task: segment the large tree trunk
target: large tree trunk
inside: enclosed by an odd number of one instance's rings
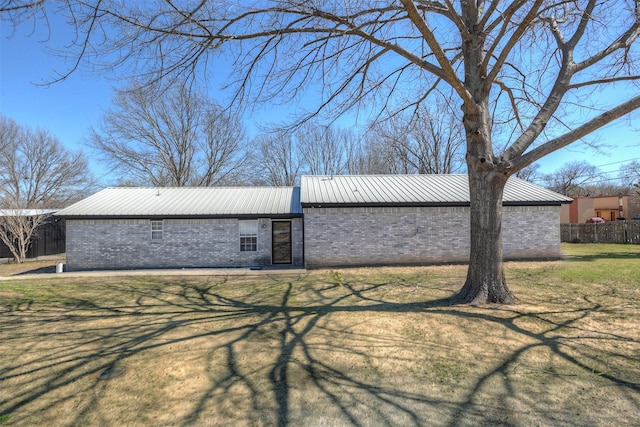
[[[490,303],[514,303],[516,299],[507,287],[503,269],[502,226],[502,198],[507,176],[493,169],[486,169],[474,170],[470,167],[469,174],[471,236],[470,243],[470,259],[466,282],[455,298],[456,302],[477,304]]]
[[[486,35],[478,24],[481,14],[478,2],[461,2],[462,14],[466,28],[473,30],[464,40],[462,48],[464,55],[465,78],[464,87],[473,100],[467,96],[463,96],[466,100],[461,107],[463,112],[463,124],[465,128],[467,147],[466,158],[469,181],[470,211],[470,258],[466,282],[455,298],[458,302],[479,304],[488,303],[512,303],[516,300],[507,287],[503,269],[502,226],[502,201],[505,184],[511,172],[508,159],[495,158],[492,146],[492,117],[489,106],[489,93],[491,86],[487,84],[487,75],[484,44]]]

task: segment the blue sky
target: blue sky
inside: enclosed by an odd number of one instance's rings
[[[56,77],[56,72],[67,70],[68,66],[62,58],[52,55],[44,41],[47,36],[29,33],[29,28],[22,28],[10,38],[6,27],[1,30],[0,49],[0,113],[13,119],[20,124],[34,128],[38,127],[48,130],[70,149],[83,149],[83,139],[91,125],[97,125],[104,110],[110,107],[113,82],[103,76],[88,73],[82,70],[75,72],[66,80],[49,85],[42,84]],[[552,172],[564,163],[576,160],[585,160],[613,176],[623,161],[640,160],[640,142],[637,137],[640,126],[624,118],[610,125],[590,139],[611,146],[604,155],[580,145],[574,145],[552,154],[539,162],[543,173]],[[103,175],[104,168],[92,160],[92,169],[99,175]],[[52,38],[53,42],[62,47],[66,41],[62,38]],[[253,119],[261,117],[259,112]]]
[[[62,58],[52,55],[44,41],[46,35],[29,35],[29,28],[23,28],[17,33],[8,38],[8,28],[2,28],[0,43],[0,113],[27,127],[45,129],[55,136],[68,148],[79,151],[83,146],[82,140],[90,124],[95,124],[100,118],[103,109],[109,106],[112,92],[111,83],[105,79],[79,72],[64,81],[50,85],[43,84],[55,78],[57,70],[65,70],[67,66]],[[93,163],[92,168],[97,170],[97,164]]]

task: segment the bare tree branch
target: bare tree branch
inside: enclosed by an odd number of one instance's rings
[[[195,90],[183,85],[167,90],[156,88],[157,92],[152,92],[134,84],[131,88],[119,91],[115,99],[115,108],[105,114],[101,128],[92,130],[89,143],[113,167],[120,171],[123,182],[146,184],[157,186],[210,186],[236,182],[235,174],[244,156],[243,138],[244,132],[239,120],[232,117],[220,107]]]
[[[24,262],[34,231],[51,213],[40,213],[42,209],[61,208],[85,195],[93,183],[88,167],[87,161],[83,154],[71,152],[63,148],[59,141],[44,130],[34,130],[20,126],[15,121],[0,115],[0,239],[8,246],[17,262]]]
[[[517,159],[513,161],[513,168],[518,169],[523,168],[540,159],[546,155],[566,146],[582,138],[625,115],[640,108],[640,96],[637,96],[615,107],[566,133],[543,144],[524,154]]]

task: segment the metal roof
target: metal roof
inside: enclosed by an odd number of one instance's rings
[[[56,215],[70,217],[139,217],[160,216],[164,217],[175,216],[183,217],[200,216],[278,215],[288,215],[301,214],[299,187],[216,187],[144,188],[112,187],[103,190],[58,212]]]
[[[350,205],[469,205],[468,175],[458,174],[434,174],[432,175],[361,175],[339,176],[303,176],[301,180],[301,204],[306,205],[321,205],[325,206]],[[573,199],[512,176],[506,184],[503,197],[503,204],[553,204],[570,203]]]
[[[4,217],[27,216],[31,216],[44,215],[56,213],[60,209],[0,209],[0,217]]]
[[[114,187],[105,189],[56,213],[60,216],[73,217],[171,217],[270,215],[302,215],[302,205],[343,206],[391,206],[469,205],[468,175],[442,175],[362,175],[340,176],[302,176],[301,187],[218,187],[142,188]],[[570,203],[573,199],[512,176],[506,184],[503,198],[504,204],[553,204]]]

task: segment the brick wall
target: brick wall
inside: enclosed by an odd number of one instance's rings
[[[328,266],[447,263],[468,261],[469,245],[469,207],[400,207],[394,208],[304,208],[305,228],[305,265],[309,268]],[[504,258],[553,258],[560,257],[559,206],[529,206],[525,207],[505,207],[503,213]]]
[[[292,225],[291,229],[292,235],[292,264],[295,266],[303,266],[304,260],[304,242],[303,235],[304,231],[303,226],[303,218],[296,218],[292,220]]]
[[[560,206],[509,206],[503,208],[503,250],[505,259],[537,259],[559,258],[561,254],[560,241]]]
[[[397,208],[304,208],[304,231],[301,217],[292,219],[292,248],[294,265],[312,268],[327,266],[413,264],[464,262],[468,261],[469,243],[469,207],[442,207],[420,208]],[[258,252],[239,252],[238,219],[164,219],[162,241],[151,241],[149,219],[83,220],[71,219],[67,221],[67,270],[99,269],[271,266],[271,219],[265,218],[258,219]],[[554,258],[560,256],[559,207],[528,206],[524,207],[504,207],[503,219],[504,254],[507,259],[528,258]]]
[[[238,219],[225,218],[223,219],[165,219],[163,223],[163,239],[159,241],[150,241],[150,222],[146,219],[104,219],[88,220],[68,219],[67,224],[67,270],[96,269],[171,268],[194,267],[233,267],[266,266],[271,265],[271,220],[267,218],[258,218],[258,252],[240,252],[238,225]],[[302,227],[301,218],[292,218],[293,258],[294,265],[302,265]]]

